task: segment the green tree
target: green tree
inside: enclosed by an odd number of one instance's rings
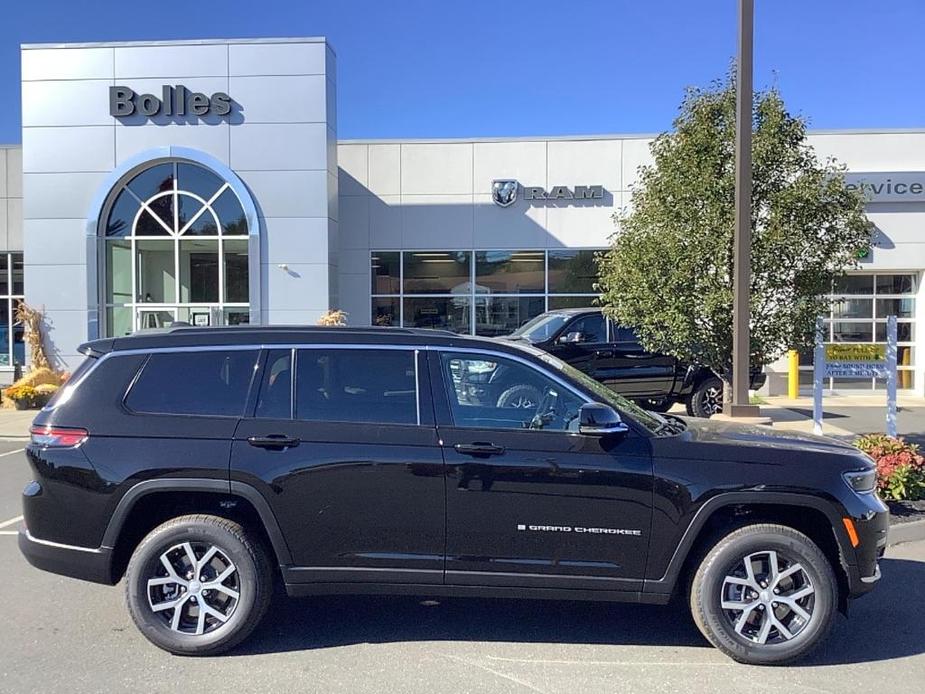
[[[644,347],[710,367],[723,379],[728,395],[732,377],[732,338],[734,197],[735,74],[704,89],[687,90],[671,132],[660,134],[650,146],[654,164],[642,167],[632,193],[631,212],[615,215],[618,226],[610,250],[598,257],[604,312],[621,324],[635,327]],[[819,161],[806,140],[806,122],[788,113],[779,93],[773,89],[755,94],[753,113],[753,163],[750,341],[751,365],[760,367],[780,357],[786,350],[812,344],[816,317],[827,312],[832,282],[856,264],[860,253],[869,248],[872,228],[864,213],[862,193],[846,188],[843,168],[833,160]]]

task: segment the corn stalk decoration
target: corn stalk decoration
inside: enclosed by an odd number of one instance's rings
[[[43,368],[51,369],[51,365],[46,352],[43,336],[44,315],[42,310],[34,308],[21,301],[15,311],[15,320],[25,325],[25,339],[29,347],[30,357],[30,365],[33,370]]]
[[[320,326],[347,326],[347,315],[344,311],[336,309],[332,309],[325,312],[319,319],[317,324]]]

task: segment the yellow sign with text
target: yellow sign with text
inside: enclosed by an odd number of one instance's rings
[[[886,360],[886,345],[838,343],[840,344],[829,344],[825,345],[825,357],[827,362],[881,362]]]

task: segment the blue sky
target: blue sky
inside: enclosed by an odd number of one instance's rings
[[[20,142],[19,43],[41,42],[323,35],[330,39],[338,55],[338,136],[342,138],[506,136],[654,132],[669,128],[685,85],[704,85],[723,75],[735,50],[736,0],[609,0],[454,1],[266,0],[160,0],[148,3],[125,0],[6,0],[0,12],[0,143]],[[925,126],[925,71],[920,49],[925,18],[925,3],[920,0],[756,0],[756,85],[777,84],[791,110],[807,116],[814,128],[896,128]]]

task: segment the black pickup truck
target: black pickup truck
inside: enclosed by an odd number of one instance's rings
[[[634,400],[647,409],[662,412],[667,411],[675,402],[684,402],[689,416],[708,417],[721,411],[723,406],[723,382],[707,367],[684,363],[672,356],[645,351],[632,329],[616,325],[604,316],[599,308],[574,308],[546,312],[526,323],[513,333],[500,339],[525,342],[552,354],[582,371],[624,396]],[[759,369],[751,374],[750,388],[754,390],[764,385],[766,377]]]

